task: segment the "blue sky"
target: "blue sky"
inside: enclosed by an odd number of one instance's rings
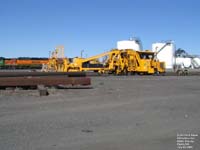
[[[71,57],[80,56],[80,51],[84,49],[84,56],[90,56],[104,52],[116,47],[116,42],[120,40],[125,40],[132,36],[140,37],[142,41],[144,49],[151,49],[151,45],[153,42],[157,42],[165,40],[174,40],[177,48],[182,48],[193,54],[200,54],[199,38],[200,34],[200,2],[197,0],[0,0],[0,56],[7,57],[17,57],[21,56],[38,57],[48,57],[49,51],[53,50],[56,46],[61,44],[65,46],[65,55]]]

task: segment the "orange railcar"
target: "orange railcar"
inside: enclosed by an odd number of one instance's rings
[[[5,59],[5,65],[10,65],[8,66],[16,65],[16,59]]]
[[[48,63],[48,59],[35,59],[37,60],[31,59],[5,59],[5,65],[12,65],[10,66],[15,65],[41,65],[39,64],[43,65],[41,64],[47,64]]]
[[[48,63],[48,59],[40,59],[42,60],[38,59],[37,60],[31,59],[17,59],[16,62],[17,65],[38,65],[47,64]]]
[[[8,58],[3,61],[5,62],[3,66],[1,66],[2,69],[2,67],[6,69],[12,68],[19,69],[41,69],[43,64],[47,64],[49,60],[47,59],[49,58]]]

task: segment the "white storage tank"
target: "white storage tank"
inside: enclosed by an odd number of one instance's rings
[[[166,63],[166,67],[167,69],[171,69],[173,68],[174,60],[175,44],[171,42],[167,44],[168,43],[162,42],[160,43],[153,43],[152,46],[152,51],[155,52],[159,52],[156,57],[160,60],[158,61],[164,61]],[[160,48],[161,49],[163,50],[160,51],[159,53]]]
[[[193,62],[193,67],[196,68],[200,68],[200,58],[196,57],[194,59],[193,57],[192,64]]]
[[[178,65],[179,65],[183,68],[188,68],[192,67],[192,59],[191,58],[187,58],[186,56],[186,58],[182,57],[177,57],[175,61],[175,64]]]
[[[132,49],[138,51],[142,50],[141,47],[141,45],[139,41],[137,40],[133,40],[129,39],[131,40],[127,40],[119,41],[117,43],[117,49]]]

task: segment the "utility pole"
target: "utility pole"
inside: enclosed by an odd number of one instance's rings
[[[84,50],[81,50],[81,58],[82,58]]]

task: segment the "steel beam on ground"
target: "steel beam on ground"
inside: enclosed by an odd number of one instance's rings
[[[87,77],[75,77],[57,76],[39,76],[35,77],[1,77],[0,80],[0,87],[9,87],[26,86],[34,86],[41,85],[50,86],[67,85],[82,85],[86,86],[87,85],[91,85],[91,79]]]
[[[0,72],[0,77],[20,77],[33,76],[31,77],[36,76],[62,76],[64,75],[70,77],[85,77],[86,75],[86,73],[84,72]]]

